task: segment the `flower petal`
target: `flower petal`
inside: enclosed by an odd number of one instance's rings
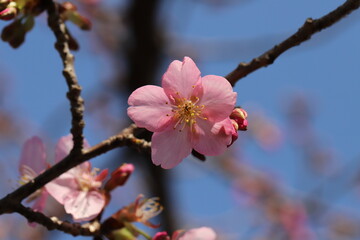
[[[194,149],[198,152],[205,155],[213,156],[218,155],[224,152],[227,148],[227,147],[231,142],[232,135],[231,135],[233,127],[229,118],[215,124],[207,120],[203,120],[199,119],[196,125],[194,125],[196,134],[195,132],[193,139]]]
[[[200,72],[198,68],[192,59],[188,57],[184,57],[183,63],[177,60],[172,62],[167,70],[163,76],[162,81],[162,85],[167,96],[171,96],[176,97],[176,96],[184,98],[190,98],[193,92],[193,88],[200,79]]]
[[[233,90],[231,84],[224,78],[220,76],[209,75],[202,78],[203,95],[198,104],[205,106],[202,112],[204,116],[211,120],[211,121],[216,122],[220,121],[227,117],[229,117],[233,109],[236,102],[236,98],[237,94]]]
[[[178,239],[180,240],[215,240],[216,238],[216,234],[213,229],[212,229],[208,227],[203,227],[199,228],[195,228],[185,232],[185,234]]]
[[[179,164],[182,160],[190,154],[192,149],[189,132],[186,128],[181,132],[178,130],[170,126],[162,132],[155,132],[152,137],[152,143],[151,148],[152,156],[152,160],[155,165],[161,165],[162,168],[169,169],[174,167]]]
[[[41,189],[41,193],[40,195],[36,200],[32,208],[35,211],[42,212],[45,207],[46,203],[49,193],[43,188]]]
[[[69,135],[61,137],[56,145],[55,152],[55,163],[56,163],[60,161],[66,157],[69,154],[73,147],[73,141],[72,136],[70,133]],[[84,139],[84,141],[83,145],[84,149],[90,148],[90,146],[86,139]]]
[[[49,194],[56,200],[61,204],[64,204],[64,201],[66,197],[72,194],[74,193],[72,192],[77,192],[78,186],[78,185],[75,178],[72,173],[66,172],[54,180],[45,185],[45,187]]]
[[[43,171],[49,166],[46,162],[46,154],[44,145],[41,139],[40,138],[35,136],[25,142],[23,146],[19,164],[19,171],[21,175],[24,175],[24,166],[30,167],[36,174],[40,174]]]
[[[105,199],[103,195],[96,191],[85,192],[83,191],[77,191],[68,196],[65,200],[64,206],[67,213],[72,215],[74,220],[78,222],[91,220],[97,216],[102,210],[105,204]]]
[[[142,127],[154,132],[163,130],[171,119],[173,115],[171,111],[172,109],[170,105],[171,104],[169,99],[166,95],[162,88],[157,86],[148,85],[138,88],[129,96],[128,103],[130,106],[127,111],[128,115],[135,123],[138,127]]]

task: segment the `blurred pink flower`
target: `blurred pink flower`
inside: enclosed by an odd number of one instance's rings
[[[25,142],[23,146],[19,164],[20,180],[20,184],[25,184],[32,180],[40,174],[50,166],[46,161],[46,154],[44,145],[41,139],[35,136]],[[41,188],[29,196],[27,201],[29,202],[36,199],[36,200],[32,208],[36,211],[40,211],[40,212],[44,209],[48,195],[48,193],[45,188]]]
[[[129,117],[135,122],[138,127],[142,127],[154,133],[152,137],[152,159],[153,163],[167,169],[173,168],[177,165],[195,149],[198,152],[205,155],[217,155],[223,153],[227,147],[231,142],[234,129],[229,117],[234,107],[237,95],[233,90],[229,82],[224,78],[220,76],[210,75],[203,77],[200,76],[200,72],[196,65],[191,58],[185,57],[182,63],[177,60],[172,62],[162,78],[162,88],[157,86],[148,85],[139,88],[132,93],[128,100],[129,105],[128,112]]]
[[[191,229],[187,231],[181,236],[177,239],[180,240],[215,240],[216,238],[216,234],[212,228],[206,227],[200,227],[202,228],[197,228]]]
[[[102,210],[106,201],[104,196],[100,189],[103,181],[107,174],[107,169],[102,171],[97,176],[97,172],[95,169],[91,170],[91,162],[85,162],[71,169],[54,180],[45,186],[50,195],[56,199],[59,203],[64,205],[66,213],[71,214],[75,221],[87,221],[96,217]],[[68,155],[73,145],[72,136],[68,135],[60,139],[56,147],[56,152],[55,161],[58,162]],[[88,148],[89,146],[85,140],[84,144],[84,148]]]
[[[197,228],[191,229],[187,231],[182,230],[178,230],[173,233],[171,237],[166,233],[168,232],[160,232],[156,233],[152,239],[153,240],[215,240],[217,236],[215,232],[212,228],[206,227],[199,227],[201,228]]]

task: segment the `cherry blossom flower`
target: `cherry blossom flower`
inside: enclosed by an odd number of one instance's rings
[[[229,118],[235,104],[237,95],[233,90],[229,82],[221,76],[209,75],[201,77],[199,70],[191,58],[185,57],[183,62],[177,60],[172,62],[162,78],[162,88],[157,86],[148,85],[139,88],[132,93],[128,100],[129,107],[128,112],[129,117],[135,122],[138,127],[142,127],[154,133],[152,137],[152,159],[153,163],[167,169],[173,168],[189,155],[193,149],[202,154],[211,156],[218,155],[224,152],[231,141],[234,128]]]
[[[100,189],[103,181],[107,174],[107,169],[102,171],[97,176],[97,170],[95,169],[91,170],[91,162],[85,162],[64,173],[54,180],[45,186],[50,195],[56,199],[59,203],[64,205],[66,213],[71,214],[75,221],[87,221],[96,217],[102,210],[106,202],[105,197]],[[67,135],[69,136],[62,137],[57,144],[56,151],[55,161],[58,162],[68,155],[73,146],[72,135]],[[89,146],[85,140],[84,144],[84,148],[88,148]]]
[[[41,139],[35,136],[25,142],[23,146],[19,163],[20,181],[19,179],[20,184],[25,184],[32,180],[49,167],[49,165],[46,161],[46,154],[44,145]],[[28,202],[32,201],[36,199],[36,200],[33,206],[33,210],[41,212],[44,208],[48,197],[48,193],[45,188],[41,188],[29,196]]]

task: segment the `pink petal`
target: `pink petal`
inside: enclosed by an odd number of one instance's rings
[[[236,98],[237,94],[233,90],[231,84],[224,78],[220,76],[209,75],[202,78],[203,94],[202,98],[200,98],[198,105],[204,105],[205,107],[202,112],[204,116],[211,120],[211,121],[216,122],[222,120],[227,117],[229,117],[233,109],[236,102]]]
[[[202,228],[198,228],[192,229],[186,232],[183,236],[178,239],[180,240],[215,240],[216,238],[216,234],[213,229],[206,227],[200,227]]]
[[[184,57],[182,64],[180,61],[173,61],[163,76],[162,81],[162,85],[166,94],[169,96],[190,98],[192,94],[193,90],[193,86],[195,86],[200,79],[200,72],[196,65],[192,59],[188,57]]]
[[[224,152],[227,148],[227,147],[231,142],[232,135],[231,135],[233,127],[229,118],[221,122],[215,124],[207,120],[203,120],[199,119],[196,125],[194,125],[196,130],[195,129],[196,134],[193,138],[194,149],[200,153],[206,155],[213,156],[218,155]]]
[[[84,192],[86,191],[77,191],[79,192],[74,192],[66,198],[64,203],[65,211],[73,216],[74,221],[87,221],[91,220],[97,216],[102,210],[105,204],[105,199],[103,195],[96,191]]]
[[[48,196],[49,195],[47,191],[43,188],[41,189],[41,193],[40,195],[36,200],[32,208],[35,211],[42,212],[45,207]]]
[[[40,138],[35,136],[25,142],[23,146],[21,156],[20,158],[19,169],[20,174],[23,175],[24,173],[24,166],[28,166],[38,174],[39,174],[46,169],[48,165],[46,162],[46,154],[44,145],[41,139]]]
[[[85,162],[84,162],[77,166],[69,170],[68,172],[74,175],[75,176],[85,173],[89,173],[89,175],[92,169],[92,166],[90,162],[91,161],[87,161]]]
[[[54,180],[45,185],[45,187],[49,194],[56,200],[61,204],[64,204],[65,198],[70,195],[71,195],[75,192],[77,192],[78,186],[77,182],[73,174],[66,172]]]
[[[169,169],[174,167],[179,164],[182,160],[190,154],[192,149],[189,132],[186,127],[181,133],[178,129],[173,129],[170,125],[165,131],[161,132],[155,132],[152,137],[152,143],[151,147],[152,153],[152,160],[155,165],[161,165],[162,168]]]
[[[59,162],[60,161],[66,157],[69,154],[73,147],[73,141],[72,136],[70,133],[69,135],[61,137],[58,142],[56,146],[55,153],[55,163]],[[83,145],[84,149],[90,148],[90,146],[89,144],[85,139]]]
[[[130,106],[127,111],[128,115],[135,123],[138,127],[142,127],[154,132],[161,131],[165,128],[172,117],[171,107],[171,103],[169,99],[166,95],[162,88],[157,86],[148,85],[138,88],[129,96],[128,103]]]

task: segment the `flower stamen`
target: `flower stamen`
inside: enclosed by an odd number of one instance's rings
[[[182,126],[179,130],[180,133],[186,126],[189,126],[191,130],[193,130],[193,126],[196,122],[196,118],[201,118],[199,119],[207,120],[207,118],[203,116],[202,115],[202,110],[206,107],[203,105],[197,105],[201,98],[192,96],[190,99],[183,98],[179,98],[175,99],[176,105],[172,105],[173,109],[171,110],[174,114],[174,118],[177,120],[173,128],[174,129],[175,129],[180,125]]]

